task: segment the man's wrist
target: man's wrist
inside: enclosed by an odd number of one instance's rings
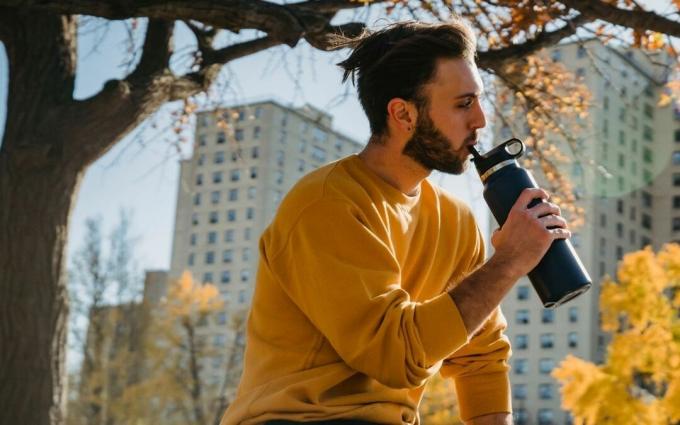
[[[497,275],[504,276],[511,278],[514,282],[518,280],[525,275],[525,272],[518,267],[515,260],[511,259],[504,255],[500,255],[498,252],[492,256],[487,263],[487,267],[491,268]]]

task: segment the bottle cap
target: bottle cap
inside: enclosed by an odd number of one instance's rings
[[[506,141],[484,154],[479,154],[471,145],[469,149],[473,155],[472,160],[483,182],[495,171],[503,167],[512,163],[523,154],[525,147],[524,143],[515,137]]]

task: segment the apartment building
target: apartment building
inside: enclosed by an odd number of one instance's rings
[[[593,162],[575,161],[564,166],[562,171],[571,177],[578,199],[585,211],[585,225],[574,233],[572,242],[593,280],[593,287],[586,294],[554,310],[543,309],[528,279],[521,279],[502,304],[509,325],[507,333],[513,344],[511,377],[516,424],[571,424],[571,417],[560,408],[559,385],[549,374],[568,353],[595,362],[603,361],[608,337],[599,330],[599,308],[600,282],[605,275],[615,276],[617,265],[625,253],[650,245],[656,250],[666,242],[680,240],[680,116],[673,106],[659,107],[658,102],[669,74],[663,54],[650,55],[634,50],[623,51],[590,40],[583,43],[567,43],[553,47],[547,52],[553,61],[560,62],[582,79],[591,92],[593,105],[589,111],[590,127],[577,136],[581,142],[583,157]],[[508,127],[499,126],[495,130],[495,140],[504,140],[512,134]]]
[[[326,163],[359,151],[363,146],[332,129],[332,116],[310,106],[291,108],[274,101],[265,101],[198,113],[193,158],[182,161],[170,272],[170,279],[179,277],[184,270],[190,270],[195,279],[216,285],[226,306],[206,323],[202,330],[203,341],[224,352],[224,356],[206,360],[202,370],[209,385],[218,385],[230,363],[241,365],[241,358],[230,355],[229,351],[235,344],[242,347],[243,332],[236,332],[230,321],[234,313],[243,312],[249,307],[257,270],[259,237],[273,217],[282,198],[301,176]]]

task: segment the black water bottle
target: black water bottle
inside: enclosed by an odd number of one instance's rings
[[[531,173],[520,166],[516,159],[523,154],[525,146],[519,139],[514,138],[505,142],[483,155],[479,154],[472,146],[470,150],[474,156],[473,161],[484,185],[484,199],[500,226],[503,226],[512,207],[522,191],[527,188],[539,188]],[[540,262],[528,275],[531,282],[545,308],[554,308],[572,299],[588,290],[593,283],[569,240],[559,239],[554,241]],[[543,200],[535,199],[529,205],[530,208]]]

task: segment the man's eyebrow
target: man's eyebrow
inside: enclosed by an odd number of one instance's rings
[[[462,94],[454,98],[455,99],[459,99],[469,97],[480,97],[483,95],[483,91],[479,91],[481,92],[471,92]]]

